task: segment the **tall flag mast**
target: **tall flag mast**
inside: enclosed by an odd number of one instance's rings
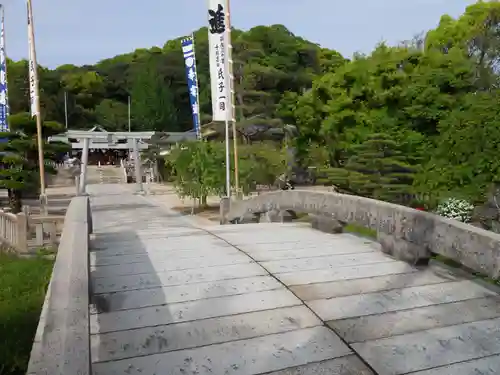
[[[37,68],[36,50],[35,45],[34,24],[32,6],[32,0],[27,0],[28,30],[29,54],[29,78],[30,84],[31,116],[36,118],[38,151],[40,180],[40,199],[42,208],[46,209],[45,178],[44,157],[42,131],[42,123],[40,107],[39,92],[39,84]]]
[[[191,34],[191,36],[186,38],[181,41],[182,49],[185,63],[187,80],[188,89],[192,111],[193,121],[193,125],[197,138],[201,138],[200,120],[199,109],[199,90],[197,74],[194,38],[194,34]]]
[[[225,123],[226,169],[226,196],[231,197],[230,164],[229,123],[234,120],[233,113],[233,99],[231,89],[230,64],[230,34],[228,22],[227,11],[229,0],[208,0],[208,19],[209,27],[208,31],[209,53],[210,74],[212,101],[213,121],[220,121]]]
[[[232,56],[231,28],[230,13],[230,0],[227,0],[227,10],[226,14],[227,20],[227,43],[228,69],[230,84],[229,84],[231,96],[231,112],[232,116],[231,120],[232,124],[233,142],[233,148],[235,183],[235,189],[238,198],[240,195],[239,174],[238,151],[237,139],[236,120],[235,97],[234,74],[234,66]]]
[[[4,8],[2,4],[0,4],[1,17],[0,34],[0,132],[8,132],[9,130],[8,118],[9,114],[8,92],[7,75],[7,62],[6,55],[5,32],[5,23]]]

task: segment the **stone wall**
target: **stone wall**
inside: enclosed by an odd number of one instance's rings
[[[349,223],[353,223],[376,230],[383,251],[403,260],[416,264],[426,262],[434,252],[454,260],[471,269],[495,279],[500,278],[500,235],[483,229],[425,212],[381,201],[355,196],[335,193],[300,190],[279,191],[263,194],[246,200],[232,202],[230,208],[221,213],[221,223],[237,223],[265,221],[283,221],[299,212],[315,215],[317,221],[325,222],[329,220],[335,223],[334,228]]]

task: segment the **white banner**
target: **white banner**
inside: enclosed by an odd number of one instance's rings
[[[28,31],[29,53],[28,65],[29,71],[29,77],[30,99],[30,110],[32,116],[38,116],[38,99],[39,101],[37,90],[37,65],[35,55],[34,35],[33,24],[33,17],[32,12],[31,1],[29,0],[27,1],[28,23]]]
[[[228,54],[230,41],[229,38],[229,30],[227,9],[229,0],[208,0],[208,30],[209,52],[210,75],[212,99],[213,121],[232,121],[232,95],[230,86],[231,80],[229,73],[229,65]]]
[[[7,72],[7,67],[5,39],[5,27],[4,10],[3,5],[0,4],[1,15],[0,38],[0,132],[9,131],[8,121],[9,109],[8,95]]]

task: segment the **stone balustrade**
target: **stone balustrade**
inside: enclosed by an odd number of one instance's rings
[[[0,240],[2,245],[21,253],[27,252],[28,248],[27,243],[27,217],[25,213],[13,214],[0,209]]]
[[[327,227],[333,232],[339,232],[345,224],[352,223],[375,230],[383,251],[397,258],[415,264],[427,262],[433,254],[439,254],[455,261],[470,269],[496,279],[500,278],[500,235],[489,231],[427,212],[415,210],[411,208],[357,196],[334,193],[303,190],[269,192],[246,200],[229,202],[225,198],[221,203],[221,224],[267,221],[288,221],[297,213],[307,213],[313,215],[313,226],[321,229]]]
[[[64,225],[53,271],[42,310],[38,327],[35,337],[27,372],[28,375],[66,375],[71,374],[90,375],[89,302],[89,238],[92,231],[92,221],[89,200],[88,196],[80,196],[72,199],[65,215]]]
[[[44,216],[32,217],[28,216],[27,248],[30,249],[37,249],[46,247],[53,248],[57,247],[58,243],[64,224],[64,217],[60,216]]]
[[[3,246],[8,248],[15,253],[24,254],[34,250],[46,247],[53,248],[57,246],[65,217],[59,216],[33,216],[26,211],[16,214],[0,210],[0,240]]]

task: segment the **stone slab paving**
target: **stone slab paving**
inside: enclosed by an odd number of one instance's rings
[[[438,375],[498,374],[500,366],[500,299],[495,291],[438,267],[419,270],[382,254],[377,244],[348,234],[330,235],[315,231],[303,224],[256,224],[225,226],[203,226],[160,205],[151,197],[134,196],[126,185],[97,185],[90,187],[95,228],[95,238],[90,256],[92,281],[91,330],[91,356],[94,375],[129,374],[154,375],[327,375],[397,375],[401,374]]]

